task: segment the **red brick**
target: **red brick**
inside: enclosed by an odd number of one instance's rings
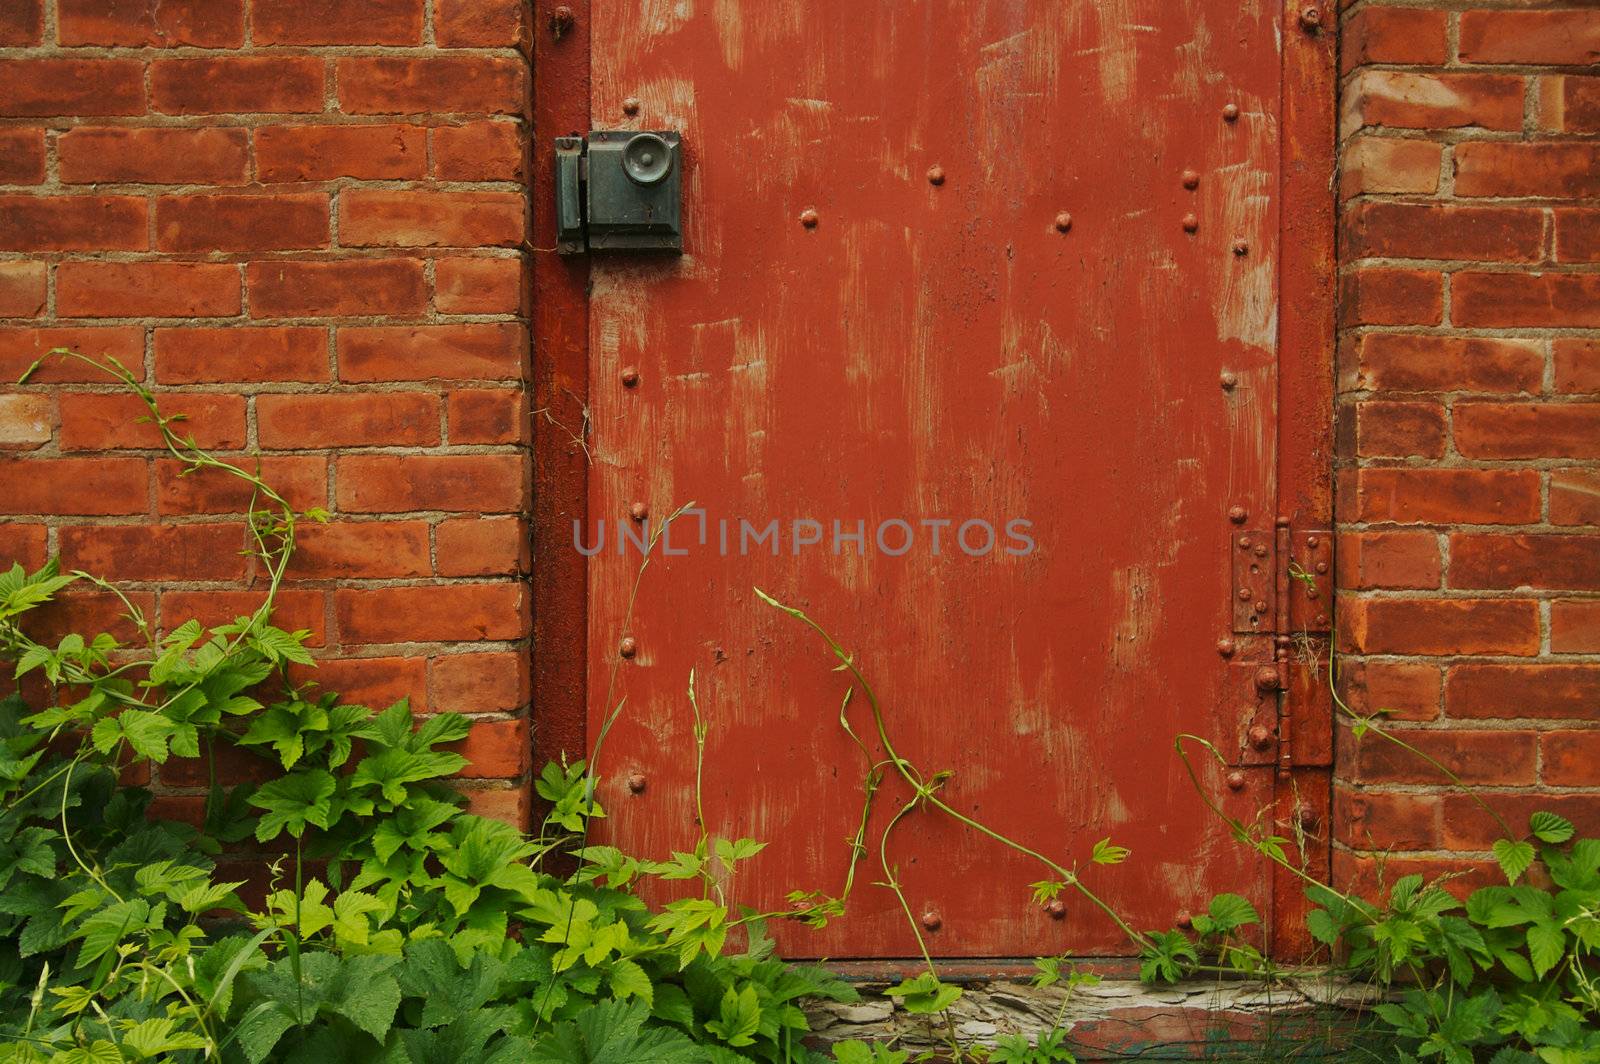
[[[1357,651],[1370,654],[1439,655],[1497,654],[1531,656],[1540,652],[1539,610],[1536,602],[1517,600],[1469,600],[1359,599],[1347,603],[1349,634]]]
[[[1442,279],[1440,273],[1424,270],[1367,268],[1350,271],[1342,279],[1341,315],[1344,325],[1434,325],[1441,322],[1443,313]]]
[[[529,653],[523,651],[442,655],[434,658],[431,667],[431,705],[441,712],[481,713],[518,711],[527,705],[531,696],[530,665]]]
[[[340,243],[347,246],[463,247],[516,246],[522,242],[525,201],[521,192],[433,192],[379,189],[350,189],[342,195],[340,205]]]
[[[1357,11],[1342,27],[1340,36],[1342,68],[1346,71],[1371,63],[1442,66],[1448,59],[1448,43],[1446,37],[1446,11],[1368,6]]]
[[[423,521],[380,522],[337,519],[322,525],[310,524],[303,526],[297,536],[297,549],[290,571],[295,579],[418,577],[430,575],[429,526]]]
[[[526,786],[513,785],[502,787],[464,787],[460,790],[466,801],[466,811],[473,815],[504,821],[526,833],[532,830],[532,814],[530,789]]]
[[[1425,662],[1353,660],[1342,671],[1345,700],[1355,712],[1364,715],[1380,713],[1387,719],[1426,721],[1439,717],[1442,692],[1442,668]]]
[[[531,417],[528,411],[525,394],[517,390],[501,389],[454,389],[448,395],[449,440],[453,444],[492,444],[531,443]]]
[[[190,472],[174,458],[156,462],[156,483],[158,510],[161,514],[243,514],[252,504],[253,487],[250,482],[225,471],[213,468]],[[298,510],[327,506],[327,459],[315,456],[250,456],[230,459],[240,469],[259,475],[276,492]],[[268,500],[256,497],[253,504],[259,509],[270,505]]]
[[[526,574],[531,568],[531,532],[525,523],[514,517],[478,517],[442,521],[435,531],[437,573],[442,576],[493,576]]]
[[[1583,469],[1554,470],[1550,475],[1550,521],[1557,525],[1600,525],[1600,473]]]
[[[1465,272],[1454,275],[1452,283],[1452,317],[1456,325],[1472,327],[1600,327],[1600,274],[1583,274]]]
[[[380,392],[323,394],[261,395],[256,400],[258,436],[262,448],[283,450],[380,445],[434,445],[440,441],[440,399],[436,394],[417,392]]]
[[[422,43],[422,0],[253,0],[252,13],[253,41],[259,45],[417,45]]]
[[[1600,805],[1593,794],[1555,794],[1535,792],[1490,793],[1478,795],[1507,822],[1513,834],[1519,834],[1533,813],[1543,810],[1564,816],[1573,822],[1580,838],[1600,836]],[[1443,845],[1447,849],[1488,851],[1495,841],[1506,836],[1506,829],[1467,794],[1456,793],[1445,796],[1443,819],[1445,830]],[[1536,866],[1527,879],[1536,881],[1543,878],[1543,868]],[[1485,865],[1492,867],[1494,862],[1486,860]]]
[[[383,124],[351,126],[266,126],[255,131],[257,170],[260,180],[272,182],[333,180],[342,177],[369,179],[407,179],[424,177],[427,166],[426,130],[422,126]]]
[[[1339,551],[1336,559],[1340,586],[1352,588],[1430,589],[1440,587],[1442,568],[1437,535],[1430,532],[1369,532],[1344,534],[1339,539]]]
[[[260,591],[225,591],[212,589],[203,591],[172,590],[163,592],[160,599],[160,615],[163,628],[169,631],[192,619],[197,620],[207,629],[233,622],[237,617],[253,615],[263,602],[264,594]],[[275,599],[270,624],[288,631],[308,630],[311,634],[307,646],[320,647],[326,642],[325,595],[323,591],[280,588]]]
[[[1600,210],[1588,209],[1559,209],[1553,212],[1555,234],[1554,249],[1556,261],[1566,263],[1587,263],[1600,262]]]
[[[1514,63],[1583,65],[1600,62],[1600,10],[1574,8],[1567,10],[1541,11],[1468,11],[1461,14],[1459,30],[1459,56],[1466,63]]]
[[[137,115],[145,113],[143,62],[129,59],[8,59],[0,67],[0,113],[9,117],[71,116],[75,117]]]
[[[328,330],[317,327],[232,326],[211,328],[197,327],[156,328],[154,335],[156,381],[166,384],[215,383],[281,381],[319,382],[329,379]]]
[[[1515,403],[1463,402],[1456,405],[1454,413],[1454,433],[1457,449],[1465,456],[1475,458],[1600,457],[1600,403]]]
[[[307,56],[231,56],[216,58],[160,60],[151,63],[151,101],[156,110],[171,114],[299,113],[323,112],[326,71],[323,59]]]
[[[1349,389],[1394,392],[1466,391],[1507,393],[1539,391],[1545,362],[1537,341],[1448,337],[1394,333],[1369,333],[1351,340],[1346,350],[1352,357],[1345,359],[1344,386]]]
[[[1343,91],[1341,125],[1346,134],[1365,127],[1424,129],[1471,127],[1508,131],[1521,130],[1523,122],[1524,83],[1522,77],[1511,75],[1365,70],[1358,73]]]
[[[165,0],[155,5],[142,0],[59,0],[58,22],[60,43],[64,45],[143,46],[172,47],[186,45],[204,47],[237,47],[243,42],[243,0]]]
[[[1522,587],[1565,590],[1600,590],[1600,537],[1576,535],[1487,535],[1453,534],[1450,540],[1451,560],[1450,579],[1452,587],[1478,589],[1513,589]]]
[[[1370,136],[1361,136],[1349,139],[1343,150],[1340,171],[1340,194],[1346,198],[1369,193],[1414,193],[1432,195],[1438,190],[1443,146],[1429,141]]]
[[[96,359],[115,358],[131,371],[137,379],[143,380],[144,330],[138,327],[119,326],[113,327],[29,328],[0,328],[0,379],[15,381],[39,359],[46,359],[29,379],[30,383],[93,382],[103,383],[109,379],[106,373],[75,359],[45,356],[56,348],[71,349]]]
[[[1456,206],[1441,204],[1366,201],[1351,206],[1344,215],[1345,255],[1350,258],[1374,257],[1430,259],[1474,259],[1515,262],[1537,262],[1543,256],[1544,214],[1540,209],[1528,208]]]
[[[241,580],[248,569],[248,559],[240,554],[246,545],[245,525],[238,522],[196,524],[70,526],[59,529],[59,547],[64,569],[81,569],[112,580],[149,581],[180,580]]]
[[[1333,822],[1340,841],[1352,847],[1391,850],[1431,850],[1439,848],[1443,830],[1441,819],[1442,799],[1437,795],[1404,794],[1358,791],[1335,787]]]
[[[0,47],[24,47],[41,43],[43,29],[42,0],[15,0],[0,6]]]
[[[1539,473],[1529,470],[1480,470],[1416,468],[1394,469],[1360,469],[1357,480],[1357,520],[1372,522],[1518,524],[1537,520],[1540,513]]]
[[[0,261],[0,317],[36,317],[44,311],[46,303],[47,265],[41,261]]]
[[[1600,699],[1600,666],[1561,664],[1467,664],[1452,666],[1448,672],[1445,691],[1446,712],[1453,717],[1465,719],[1503,718],[1592,719]]]
[[[247,270],[252,317],[391,315],[407,316],[424,312],[427,298],[421,261],[409,259],[362,259],[326,262],[260,262],[250,264]]]
[[[433,131],[434,176],[444,180],[459,181],[522,181],[524,177],[524,148],[521,126],[511,121],[477,121],[455,126],[438,126]]]
[[[76,195],[68,196],[0,195],[0,251],[144,250],[148,247],[146,200],[137,197]]]
[[[525,327],[517,323],[486,323],[424,326],[346,327],[338,331],[337,346],[341,380],[352,381],[454,380],[516,380],[522,377],[529,351]]]
[[[427,58],[354,57],[337,59],[336,72],[340,109],[351,114],[441,114],[462,113],[520,114],[525,106],[526,68],[522,60],[500,57],[438,56]]]
[[[1550,644],[1552,653],[1600,653],[1600,600],[1553,601],[1550,610]]]
[[[281,765],[274,757],[256,752],[254,748],[238,746],[228,742],[219,742],[210,748],[210,757],[204,746],[199,758],[174,758],[159,767],[161,786],[180,788],[210,787],[214,763],[217,779],[229,784],[245,782],[261,783],[283,775]],[[165,607],[170,594],[162,600]]]
[[[1600,730],[1563,730],[1543,733],[1540,743],[1544,783],[1555,786],[1574,786],[1591,787],[1600,786]]]
[[[366,644],[520,639],[528,634],[528,593],[525,584],[513,582],[493,583],[457,583],[427,586],[401,586],[363,589],[343,588],[334,591],[338,633],[343,645]]]
[[[525,717],[510,720],[474,721],[467,737],[461,741],[441,747],[462,754],[470,763],[459,775],[472,779],[508,779],[521,777],[528,772],[532,745],[528,722]]]
[[[1393,734],[1470,784],[1531,784],[1535,781],[1537,757],[1536,735],[1531,732],[1498,730],[1450,730],[1432,728],[1395,730]],[[1357,742],[1349,728],[1340,727],[1338,738],[1337,762],[1346,767],[1348,779],[1371,783],[1447,784],[1450,779],[1421,756],[1371,732]]]
[[[70,317],[219,317],[239,314],[242,306],[238,268],[228,264],[152,262],[63,262],[57,269],[57,312]]]
[[[435,306],[442,314],[517,314],[523,309],[523,263],[521,257],[503,258],[468,257],[435,259]]]
[[[53,602],[28,615],[22,622],[23,629],[36,640],[52,645],[68,633],[88,635],[106,632],[124,644],[142,642],[141,635],[127,614],[127,609],[121,598],[110,592],[69,591],[59,594]],[[155,616],[155,600],[153,594],[135,591],[123,593],[147,620]]]
[[[402,699],[408,699],[413,710],[420,712],[427,710],[426,659],[399,657],[363,658],[319,659],[317,669],[298,667],[290,669],[291,678],[298,684],[314,683],[320,692],[340,693],[342,702],[382,709]]]
[[[339,459],[337,469],[337,497],[340,510],[361,513],[390,513],[433,510],[467,512],[513,513],[525,508],[528,488],[527,470],[521,455],[353,455]]]
[[[28,572],[36,571],[48,561],[47,545],[47,530],[45,526],[19,523],[0,523],[0,569],[9,570],[13,564],[21,564]]]
[[[1443,405],[1435,402],[1368,400],[1343,404],[1338,413],[1341,452],[1366,457],[1441,457],[1445,452],[1447,432]]]
[[[44,133],[43,129],[11,128],[0,129],[0,184],[40,184],[46,175]]]
[[[146,449],[164,446],[155,425],[149,422],[149,409],[138,396],[125,392],[94,394],[66,392],[60,394],[60,445],[63,450]],[[245,403],[243,396],[200,393],[157,396],[162,415],[169,417],[184,416],[170,427],[180,437],[193,437],[201,447],[214,450],[238,449],[246,442]]]
[[[243,128],[173,129],[169,128],[83,127],[66,130],[56,140],[61,179],[63,183],[242,184],[247,180],[248,134]]]
[[[299,194],[277,193],[262,195],[225,194],[160,197],[156,209],[157,248],[171,252],[245,252],[326,247],[329,242],[330,210],[328,196],[316,193]]]
[[[40,393],[0,393],[0,449],[13,450],[32,450],[49,443],[52,438],[52,429],[55,419],[53,413],[54,405],[51,396]]]
[[[1600,144],[1588,142],[1526,142],[1482,141],[1458,144],[1454,152],[1455,170],[1454,190],[1457,196],[1534,197],[1581,198],[1600,195]]]
[[[1600,133],[1600,76],[1558,76],[1540,78],[1540,127],[1551,132],[1582,133]]]

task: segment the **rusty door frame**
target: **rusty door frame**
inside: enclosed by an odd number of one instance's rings
[[[533,13],[532,147],[529,186],[533,204],[531,302],[534,432],[532,708],[535,764],[586,750],[587,579],[585,558],[567,547],[574,521],[587,521],[587,430],[589,330],[588,257],[558,258],[552,217],[553,136],[587,133],[590,122],[590,0],[538,1]],[[1281,0],[1278,382],[1277,515],[1297,528],[1332,528],[1334,404],[1337,9],[1332,0]],[[1320,844],[1330,845],[1331,771],[1321,768],[1278,776],[1274,803],[1280,823],[1308,806],[1314,815],[1304,823]],[[1273,881],[1271,927],[1275,954],[1290,956],[1305,939],[1305,903],[1296,878],[1279,868]],[[1295,706],[1297,734],[1332,734],[1331,699],[1319,698]],[[1331,850],[1319,849],[1312,871],[1327,874]]]

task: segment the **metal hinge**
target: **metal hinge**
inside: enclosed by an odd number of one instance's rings
[[[1328,529],[1293,529],[1288,518],[1279,518],[1273,529],[1232,531],[1230,543],[1234,633],[1261,636],[1244,644],[1257,649],[1255,660],[1230,662],[1229,699],[1242,710],[1237,761],[1243,764],[1275,763],[1281,776],[1294,768],[1293,699],[1305,684],[1295,671],[1296,656],[1306,649],[1296,644],[1330,632],[1334,584],[1332,534]]]

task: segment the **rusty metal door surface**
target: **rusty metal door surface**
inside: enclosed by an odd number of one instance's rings
[[[1295,381],[1327,370],[1324,350],[1286,352],[1299,297],[1315,318],[1324,293],[1294,289],[1290,272],[1318,259],[1323,228],[1285,237],[1285,172],[1303,161],[1286,137],[1324,122],[1284,113],[1298,47],[1316,85],[1332,48],[1278,5],[1237,0],[589,1],[567,39],[539,46],[587,68],[589,129],[677,129],[684,139],[684,255],[594,254],[588,264],[587,381],[587,543],[605,522],[606,547],[587,561],[588,737],[623,695],[627,702],[604,747],[606,839],[650,857],[691,848],[696,837],[690,670],[709,726],[703,803],[710,832],[769,842],[733,885],[736,903],[781,909],[789,889],[839,891],[862,799],[863,757],[836,721],[846,681],[814,634],[757,600],[755,586],[809,613],[853,653],[881,697],[895,746],[925,772],[954,771],[941,796],[1001,832],[1072,866],[1103,836],[1133,850],[1127,863],[1085,873],[1140,928],[1165,927],[1219,890],[1237,891],[1272,913],[1272,877],[1206,812],[1172,747],[1182,731],[1214,738],[1231,764],[1202,770],[1207,786],[1233,815],[1281,817],[1286,785],[1325,804],[1325,778],[1293,779],[1276,743],[1275,691],[1252,683],[1278,650],[1252,588],[1236,587],[1259,541],[1275,550],[1278,513],[1307,528],[1329,520],[1321,475],[1293,472],[1322,459],[1323,413],[1297,413]],[[1051,914],[1029,897],[1043,867],[925,809],[896,828],[889,856],[935,955],[961,958],[1131,952],[1117,928],[1078,898]],[[847,916],[820,932],[786,926],[779,941],[788,956],[900,957],[917,946],[873,850],[860,869]],[[639,553],[616,538],[641,502],[654,522],[691,500],[707,513],[705,546],[691,517],[674,532],[676,556],[656,555],[634,596]],[[541,558],[574,553],[567,513],[546,521]],[[912,548],[896,555],[874,541],[880,524],[912,525]],[[759,531],[776,519],[783,542],[741,550],[741,519]],[[879,797],[873,840],[907,791],[892,779]],[[634,641],[608,702],[609,679],[623,635]],[[1326,196],[1321,144],[1303,154]],[[1018,519],[1035,546],[1024,555],[1005,525]],[[963,521],[996,529],[991,551],[980,529],[957,541]],[[584,305],[556,294],[545,315]],[[573,93],[577,74],[540,92]]]

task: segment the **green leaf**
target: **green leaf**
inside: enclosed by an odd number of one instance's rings
[[[1215,895],[1210,904],[1207,913],[1215,931],[1225,933],[1247,925],[1260,923],[1260,917],[1251,903],[1240,895],[1228,893]]]
[[[627,959],[619,959],[613,963],[607,975],[607,984],[616,1000],[623,1000],[629,997],[636,997],[653,1007],[654,1003],[654,985],[642,967],[634,961]]]
[[[961,988],[941,982],[932,972],[925,971],[883,991],[888,996],[899,999],[909,1014],[929,1014],[945,1011],[962,996]]]
[[[1542,978],[1562,960],[1565,953],[1566,937],[1559,923],[1552,921],[1542,921],[1529,926],[1526,933],[1529,953],[1536,977]]]
[[[1514,841],[1502,839],[1493,842],[1492,851],[1509,883],[1515,884],[1531,865],[1535,857],[1533,845],[1526,840]]]
[[[748,984],[736,992],[731,986],[726,990],[720,1003],[718,1019],[707,1021],[705,1028],[731,1046],[738,1047],[752,1045],[760,1024],[761,1010],[759,998],[753,985]]]
[[[1550,844],[1561,844],[1571,839],[1575,833],[1574,825],[1567,819],[1550,812],[1540,811],[1530,815],[1530,831],[1540,841]]]
[[[587,1008],[575,1019],[561,1023],[545,1035],[526,1058],[527,1064],[692,1064],[704,1064],[706,1053],[680,1033],[670,1028],[643,1028],[649,1012],[641,1001],[633,1000],[626,1002],[604,1001]]]
[[[1130,849],[1112,844],[1109,837],[1096,841],[1091,854],[1091,861],[1096,864],[1107,865],[1114,865],[1123,862],[1131,853]]]
[[[257,826],[256,838],[263,842],[276,837],[285,829],[295,838],[301,837],[308,824],[323,828],[328,828],[331,809],[330,800],[336,788],[336,782],[329,772],[318,769],[294,773],[261,786],[249,798],[251,804],[266,811]]]

